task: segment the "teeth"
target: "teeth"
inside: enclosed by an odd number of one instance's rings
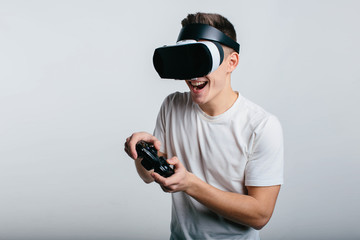
[[[191,85],[195,87],[198,86],[199,86],[205,83],[205,81],[201,82],[191,82]]]

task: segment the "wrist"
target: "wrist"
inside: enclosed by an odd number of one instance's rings
[[[192,196],[192,194],[196,191],[197,187],[198,180],[199,180],[197,176],[190,172],[188,172],[188,185],[184,192],[189,195]]]

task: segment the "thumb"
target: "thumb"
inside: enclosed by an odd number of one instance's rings
[[[171,165],[176,165],[181,164],[179,160],[176,156],[175,156],[171,158],[166,161]]]
[[[156,150],[160,151],[161,143],[160,141],[156,139],[153,144],[156,149]]]

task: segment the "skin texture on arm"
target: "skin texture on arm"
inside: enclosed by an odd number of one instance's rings
[[[247,187],[248,195],[223,191],[212,186],[203,181],[191,173],[187,171],[180,161],[175,157],[168,160],[168,163],[174,165],[175,169],[175,174],[168,178],[164,178],[156,173],[150,173],[154,179],[162,188],[166,192],[175,192],[182,191],[195,199],[216,213],[234,222],[246,225],[254,228],[258,230],[264,227],[270,219],[273,212],[278,194],[280,190],[280,186],[259,187]]]
[[[270,219],[274,209],[280,186],[260,187],[247,187],[248,191],[248,195],[244,195],[236,193],[222,191],[204,182],[197,178],[194,177],[192,187],[185,191],[198,201],[206,206],[213,211],[232,221],[250,226],[258,230],[264,227]]]

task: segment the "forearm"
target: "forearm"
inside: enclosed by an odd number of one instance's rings
[[[196,177],[195,175],[191,174],[191,186],[186,191],[186,193],[216,213],[232,221],[252,227],[256,229],[260,229],[267,223],[270,218],[269,213],[262,206],[257,199],[251,196],[235,193],[222,191],[210,185]]]
[[[162,189],[166,192],[177,192],[182,191],[195,199],[216,213],[234,222],[249,226],[260,230],[269,220],[273,212],[278,194],[280,189],[280,185],[259,187],[247,187],[248,195],[223,191],[214,187],[203,181],[191,173],[187,171],[177,157],[172,158],[167,160],[169,164],[174,165],[175,174],[168,178],[165,178],[156,173],[152,173],[151,175],[157,183],[161,185]]]

